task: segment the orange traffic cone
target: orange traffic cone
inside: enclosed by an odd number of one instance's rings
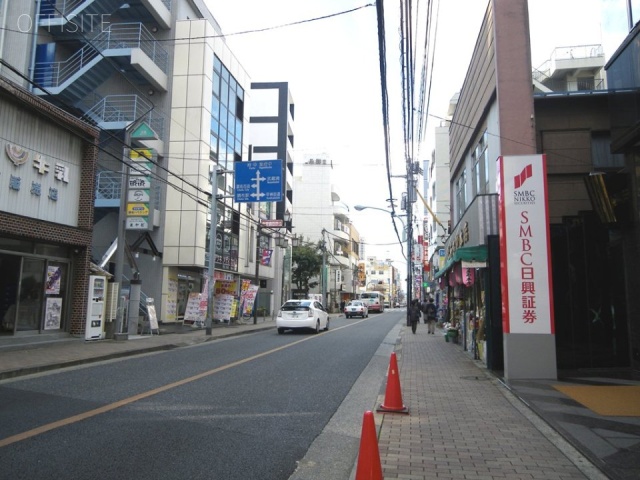
[[[400,385],[399,374],[395,352],[392,352],[390,362],[384,403],[377,408],[377,412],[392,413],[409,413],[408,408],[403,405],[402,396]]]
[[[377,439],[376,429],[372,411],[366,411],[363,417],[363,421],[360,445],[355,480],[383,480],[381,463],[378,446]]]

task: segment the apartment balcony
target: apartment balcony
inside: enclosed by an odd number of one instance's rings
[[[553,52],[551,58],[542,65],[532,71],[532,78],[536,93],[544,94],[566,92],[579,92],[605,90],[607,87],[604,72],[605,59],[602,45],[582,45],[584,46],[557,47]]]
[[[347,206],[343,203],[339,202],[334,202],[333,205],[333,215],[338,218],[342,221],[348,221],[349,215],[349,210]]]
[[[167,72],[169,55],[141,23],[124,23],[111,25],[65,61],[56,62],[40,59],[35,63],[34,80],[40,88],[34,88],[34,93],[41,96],[52,95],[69,104],[73,104],[93,91],[117,69],[139,84],[145,83],[160,91],[166,92],[168,84]]]

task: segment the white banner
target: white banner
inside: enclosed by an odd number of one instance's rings
[[[550,334],[554,332],[553,303],[551,269],[546,168],[546,160],[544,155],[524,155],[499,157],[500,258],[503,264],[501,271],[503,322],[503,333]]]

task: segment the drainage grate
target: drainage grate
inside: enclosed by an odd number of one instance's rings
[[[472,375],[468,376],[464,376],[460,377],[461,379],[468,380],[485,381],[489,380],[489,378],[485,376],[477,376]]]

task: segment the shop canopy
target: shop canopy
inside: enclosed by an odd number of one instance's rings
[[[486,262],[488,255],[487,245],[480,245],[476,246],[461,247],[456,250],[451,258],[449,258],[443,267],[435,274],[434,278],[439,278],[445,274],[450,269],[451,269],[456,262],[462,262],[462,267],[467,268],[477,268],[486,267]]]

